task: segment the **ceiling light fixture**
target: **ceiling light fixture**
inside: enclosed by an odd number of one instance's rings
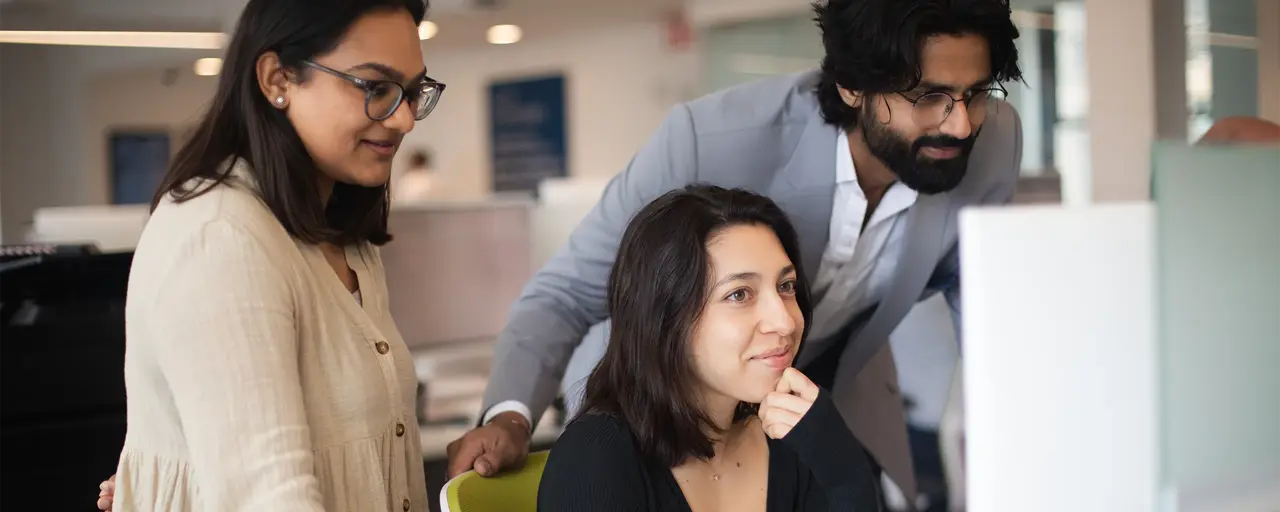
[[[418,28],[418,33],[420,40],[427,40],[432,38],[439,33],[437,24],[431,21],[423,21]]]
[[[222,33],[190,32],[115,32],[93,31],[0,31],[0,43],[59,45],[117,47],[166,48],[191,49],[222,49],[227,39],[227,35]]]
[[[503,24],[491,26],[487,31],[487,39],[489,43],[499,45],[512,44],[521,40],[522,36],[522,31],[518,25]]]
[[[222,58],[210,57],[212,58],[202,58],[195,61],[194,68],[195,74],[199,76],[215,76],[219,74],[223,64]]]

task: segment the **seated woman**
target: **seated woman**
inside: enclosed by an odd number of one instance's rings
[[[745,191],[695,185],[664,195],[640,211],[625,231],[609,283],[608,304],[613,327],[605,356],[588,379],[582,413],[568,426],[551,451],[538,494],[539,511],[878,511],[879,499],[868,459],[843,422],[828,394],[791,367],[813,307],[802,271],[796,234],[783,212],[768,199]]]

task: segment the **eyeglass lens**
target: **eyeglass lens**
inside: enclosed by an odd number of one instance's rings
[[[385,119],[391,116],[405,98],[405,91],[398,85],[388,82],[384,82],[374,85],[368,92],[367,113],[369,117],[378,120]],[[434,108],[439,98],[440,87],[433,83],[423,83],[416,94],[409,95],[407,99],[416,120],[421,120],[426,118]]]
[[[917,99],[913,108],[914,121],[920,126],[936,126],[942,124],[949,116],[955,108],[956,99],[945,93],[931,93],[924,95]],[[996,90],[976,92],[972,94],[966,103],[966,108],[970,117],[980,119],[986,116],[993,97],[998,99],[1002,97],[1001,92]]]

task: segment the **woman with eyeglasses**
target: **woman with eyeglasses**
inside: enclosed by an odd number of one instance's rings
[[[128,431],[112,489],[105,485],[99,508],[126,511],[404,511],[429,509],[414,410],[416,379],[410,355],[389,314],[386,280],[377,247],[387,242],[388,178],[401,139],[432,111],[445,86],[426,76],[417,29],[427,10],[424,0],[249,0],[229,44],[217,91],[192,138],[181,148],[152,202],[153,213],[138,245],[130,277],[126,307]]]

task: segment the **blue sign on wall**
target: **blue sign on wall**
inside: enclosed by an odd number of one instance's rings
[[[109,135],[109,147],[111,162],[112,196],[113,204],[149,204],[166,171],[170,157],[170,138],[168,133],[160,132],[141,133],[129,132],[116,132]]]
[[[493,173],[493,187],[495,191],[536,191],[539,182],[546,177],[562,177],[567,175],[567,165],[565,79],[561,74],[557,76],[492,83],[490,87],[491,146]]]

